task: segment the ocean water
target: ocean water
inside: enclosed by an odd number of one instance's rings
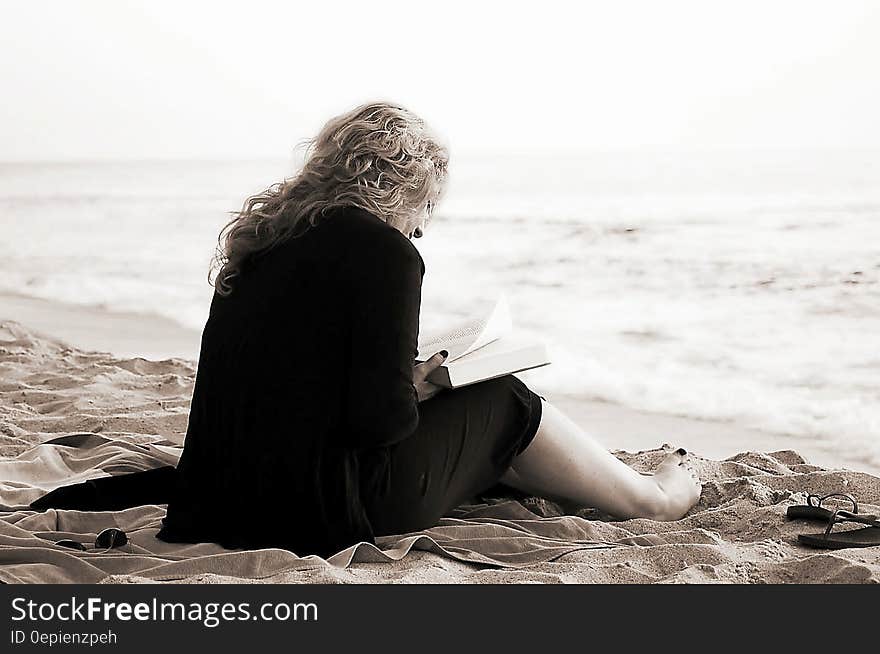
[[[422,309],[426,328],[463,314],[506,291],[517,326],[550,342],[555,364],[521,375],[538,391],[570,393],[661,413],[722,420],[810,439],[828,448],[842,447],[880,466],[880,153],[867,151],[729,152],[688,153],[626,152],[573,155],[475,155],[453,158],[450,188],[424,238],[415,241],[427,263]],[[246,196],[289,174],[291,164],[284,161],[238,161],[230,162],[173,162],[0,164],[0,290],[104,308],[158,314],[199,330],[203,326],[211,296],[206,274],[219,229]]]

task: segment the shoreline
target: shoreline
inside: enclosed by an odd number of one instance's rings
[[[747,451],[769,452],[795,449],[811,463],[828,468],[846,468],[880,475],[880,469],[868,465],[855,454],[847,457],[845,452],[825,448],[811,438],[766,432],[733,423],[707,420],[648,412],[573,395],[541,392],[552,402],[561,408],[576,422],[610,449],[635,452],[653,449],[664,443],[684,447],[701,456],[719,460]],[[96,308],[0,292],[0,321],[11,320],[50,339],[59,340],[83,350],[108,352],[119,357],[159,360],[174,358],[197,361],[200,342],[200,332],[182,326],[166,318],[129,312],[111,312]]]
[[[200,333],[182,326],[169,319],[154,315],[126,312],[108,311],[98,308],[2,292],[0,296],[0,321],[12,320],[48,338],[60,341],[83,350],[108,352],[121,357],[157,360],[172,358],[198,360]]]

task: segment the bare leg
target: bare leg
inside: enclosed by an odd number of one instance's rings
[[[701,488],[700,481],[688,462],[686,451],[679,450],[669,455],[652,475],[643,475],[623,463],[549,402],[543,402],[541,423],[534,439],[526,450],[514,459],[511,468],[500,481],[523,492],[593,507],[622,518],[644,517],[661,520],[675,520],[681,518],[699,499]]]

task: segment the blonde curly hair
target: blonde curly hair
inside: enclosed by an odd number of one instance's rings
[[[315,138],[309,141],[306,160],[297,174],[246,200],[243,206],[221,230],[211,272],[218,271],[213,283],[218,294],[227,295],[232,291],[232,284],[247,261],[266,252],[287,239],[300,236],[332,209],[344,206],[355,206],[371,213],[404,233],[412,228],[427,207],[428,212],[441,195],[447,174],[448,151],[431,133],[422,119],[399,105],[387,102],[373,102],[358,107],[329,121]]]

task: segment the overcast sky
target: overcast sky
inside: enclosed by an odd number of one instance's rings
[[[242,0],[236,3],[145,0],[6,2],[0,24],[0,160],[42,159],[287,156],[298,141],[313,134],[328,117],[368,99],[387,98],[402,102],[427,118],[456,150],[577,149],[652,147],[880,147],[880,2],[864,1],[609,2],[413,2],[314,0],[307,2]]]

